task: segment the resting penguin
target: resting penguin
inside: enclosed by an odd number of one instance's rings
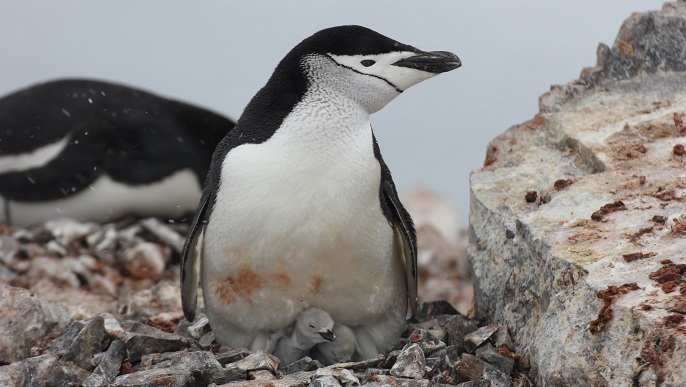
[[[256,339],[262,340],[265,333],[291,326],[303,310],[313,306],[325,310],[336,322],[352,328],[363,359],[370,358],[389,350],[398,342],[410,307],[413,315],[417,307],[416,241],[412,220],[400,202],[389,169],[383,161],[368,118],[414,84],[461,66],[458,56],[448,52],[427,52],[398,42],[361,26],[340,26],[319,31],[296,46],[279,63],[270,79],[248,104],[235,127],[219,144],[213,156],[207,182],[182,254],[182,303],[187,320],[194,320],[198,279],[202,285],[206,312],[218,342],[231,347],[251,347]]]
[[[26,226],[59,217],[68,217],[83,221],[109,221],[126,215],[180,218],[194,210],[201,196],[202,186],[209,167],[213,150],[219,142],[235,125],[232,121],[210,111],[117,84],[81,79],[72,79],[49,82],[18,91],[0,99],[0,222]]]

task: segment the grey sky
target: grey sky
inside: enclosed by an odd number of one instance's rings
[[[582,67],[593,65],[598,42],[612,43],[622,22],[631,12],[659,8],[663,2],[652,0],[559,1],[541,0],[488,2],[484,1],[327,1],[303,0],[283,2],[245,1],[120,0],[115,2],[30,0],[26,1],[5,1],[0,4],[0,96],[40,81],[64,77],[88,77],[118,82],[146,89],[165,96],[198,104],[237,119],[246,103],[265,82],[278,61],[300,40],[323,28],[344,24],[361,24],[397,40],[428,50],[449,50],[461,57],[464,67],[413,87],[371,118],[383,154],[401,191],[418,183],[451,197],[466,222],[468,203],[468,172],[482,165],[488,141],[512,125],[525,121],[537,112],[538,96],[555,83],[565,83],[577,77]]]

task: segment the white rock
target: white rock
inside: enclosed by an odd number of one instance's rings
[[[84,223],[68,218],[61,218],[48,221],[44,224],[45,229],[49,231],[54,236],[56,241],[63,246],[65,246],[78,239],[82,238],[91,233],[99,227],[96,223]]]
[[[137,244],[133,247],[125,250],[123,256],[123,262],[126,269],[131,275],[137,278],[160,279],[162,275],[169,256],[169,247],[149,242],[143,242]]]

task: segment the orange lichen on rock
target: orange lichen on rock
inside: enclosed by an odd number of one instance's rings
[[[663,187],[658,187],[657,191],[652,194],[652,196],[661,200],[666,201],[679,200],[681,197],[679,193],[674,189],[666,189]]]
[[[669,281],[675,281],[682,282],[682,276],[686,271],[686,264],[675,264],[670,261],[669,263],[663,264],[663,267],[649,274],[649,278],[655,281],[660,284],[665,283]]]
[[[657,282],[666,294],[671,293],[679,287],[680,293],[684,294],[686,282],[683,277],[686,272],[686,264],[675,264],[670,260],[666,259],[659,262],[664,265],[659,269],[649,274],[649,278]]]
[[[641,252],[635,252],[637,253],[623,254],[622,256],[625,262],[631,262],[639,259],[643,259],[655,256],[658,254],[654,252],[645,253]]]
[[[667,311],[674,312],[682,314],[686,314],[686,296],[673,296],[670,300],[670,301],[667,307]]]
[[[684,118],[686,114],[686,113],[674,113],[673,116],[674,125],[676,126],[678,131],[682,134],[686,134],[686,125],[684,122]]]
[[[601,239],[603,238],[597,233],[591,232],[587,232],[589,233],[579,233],[572,235],[568,237],[569,242],[574,244],[578,243],[594,241]]]
[[[486,157],[483,166],[486,167],[491,165],[497,162],[498,158],[497,159],[498,147],[497,145],[489,145],[487,149]]]
[[[595,221],[604,221],[604,215],[615,212],[627,210],[627,209],[623,201],[617,200],[612,203],[607,204],[603,206],[597,211],[596,211],[591,215],[591,219]]]
[[[537,201],[538,195],[537,191],[528,191],[525,195],[525,201],[528,203],[533,203]]]
[[[646,234],[654,232],[653,231],[653,227],[646,227],[648,228],[643,228],[639,229],[636,233],[628,235],[631,242],[636,243],[640,238],[642,236]]]
[[[668,327],[673,328],[679,325],[684,319],[684,315],[674,314],[673,315],[665,316],[663,320],[664,324]]]
[[[559,191],[570,185],[574,183],[574,181],[569,179],[560,179],[554,182],[554,188]]]
[[[633,282],[628,284],[624,284],[620,286],[608,286],[607,289],[599,291],[596,296],[603,301],[603,305],[600,310],[597,319],[590,322],[589,330],[593,334],[601,332],[613,318],[613,312],[611,308],[612,303],[616,301],[621,296],[631,291],[640,289],[637,284],[637,283]]]
[[[671,235],[679,234],[683,232],[686,232],[686,220],[681,220],[677,218],[673,218],[673,223],[669,227],[671,231],[670,232]]]

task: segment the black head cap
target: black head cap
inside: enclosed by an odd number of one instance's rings
[[[380,54],[397,51],[407,51],[418,52],[416,48],[396,41],[370,29],[361,26],[353,25],[346,25],[324,29],[305,39],[294,48],[288,56],[292,54],[300,56],[312,53],[342,55],[369,55]]]

